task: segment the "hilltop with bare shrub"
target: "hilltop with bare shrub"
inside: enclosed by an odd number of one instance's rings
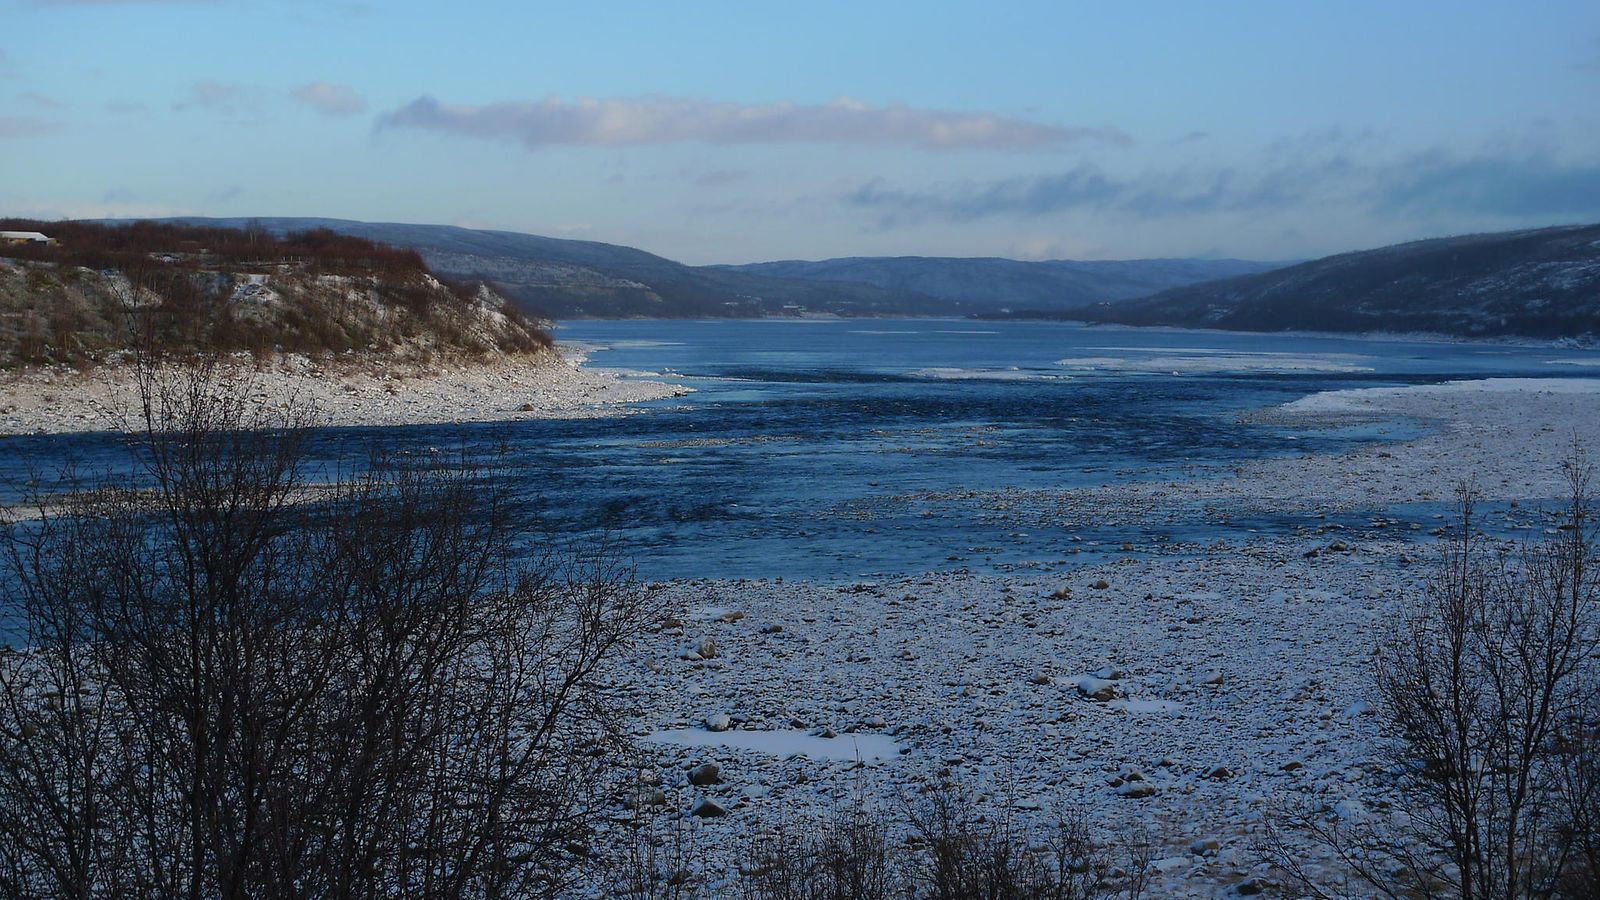
[[[136,348],[172,355],[249,352],[261,359],[289,353],[323,357],[339,354],[375,354],[401,361],[424,362],[439,358],[526,356],[551,347],[551,338],[517,308],[485,285],[448,283],[433,275],[416,252],[321,229],[278,236],[259,228],[234,229],[147,222],[118,225],[0,219],[0,231],[40,231],[55,240],[50,244],[0,244],[0,367],[15,368],[47,364],[94,365]]]

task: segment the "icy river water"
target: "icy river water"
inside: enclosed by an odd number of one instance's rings
[[[1080,554],[1117,551],[1123,542],[1204,541],[1222,526],[1200,516],[1131,535],[1125,526],[1019,527],[963,499],[1000,492],[1044,492],[1121,480],[1223,477],[1230,463],[1272,455],[1341,452],[1361,442],[1404,439],[1423,425],[1392,421],[1325,430],[1251,424],[1241,414],[1325,390],[1497,376],[1600,377],[1600,353],[1573,349],[1082,327],[1069,324],[924,320],[598,321],[564,323],[557,340],[585,347],[591,367],[634,370],[695,388],[690,396],[645,405],[639,414],[599,419],[377,429],[325,429],[317,450],[329,459],[358,453],[371,440],[407,449],[506,446],[505,466],[497,472],[533,504],[540,527],[561,534],[608,532],[645,578],[774,576],[828,579],[958,568],[1005,569]],[[29,467],[47,469],[70,457],[90,468],[116,457],[111,437],[86,435],[7,439],[0,475],[12,485]],[[1293,521],[1227,522],[1228,529],[1291,529]]]

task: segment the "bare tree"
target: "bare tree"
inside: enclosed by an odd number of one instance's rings
[[[597,810],[613,797],[609,763],[622,739],[616,702],[601,668],[656,618],[651,601],[626,570],[605,554],[519,547],[516,503],[472,459],[444,454],[374,454],[360,471],[322,482],[310,464],[303,416],[263,413],[205,368],[167,378],[144,372],[142,429],[130,445],[134,482],[66,476],[64,490],[35,497],[32,515],[7,523],[6,617],[22,628],[20,647],[0,656],[0,897],[199,897],[554,896],[583,870]]]
[[[1473,492],[1463,488],[1459,523],[1443,546],[1440,566],[1418,606],[1378,656],[1377,682],[1393,732],[1404,825],[1387,830],[1371,822],[1332,823],[1305,816],[1299,823],[1323,838],[1366,886],[1389,897],[1441,897],[1496,900],[1559,896],[1588,897],[1600,894],[1600,870],[1596,866],[1596,752],[1600,586],[1594,564],[1596,534],[1590,508],[1589,470],[1576,455],[1566,466],[1568,501],[1553,536],[1511,552],[1496,550],[1476,528]],[[1279,843],[1277,858],[1308,887],[1313,881]]]

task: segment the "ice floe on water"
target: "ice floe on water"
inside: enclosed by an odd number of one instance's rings
[[[685,342],[648,339],[623,339],[612,341],[600,346],[604,349],[649,349],[679,346],[683,346]]]
[[[1009,367],[1002,369],[980,369],[953,367],[928,367],[909,372],[910,377],[940,380],[1038,381],[1057,380],[1066,380],[1070,377],[1059,373]]]
[[[1432,385],[1362,388],[1326,391],[1304,397],[1284,405],[1283,411],[1302,413],[1332,413],[1381,409],[1388,403],[1414,393],[1425,392],[1430,396],[1444,398],[1454,394],[1516,393],[1567,394],[1586,394],[1600,392],[1600,379],[1584,378],[1488,378],[1482,379],[1450,381]]]
[[[847,762],[851,761],[874,762],[900,757],[900,745],[886,735],[867,733],[845,733],[829,738],[799,730],[735,730],[715,731],[691,728],[656,731],[646,738],[652,742],[699,748],[720,748],[752,751],[780,757],[803,756],[813,760]]]
[[[1056,361],[1057,365],[1079,370],[1172,374],[1228,373],[1357,373],[1374,371],[1366,357],[1353,354],[1307,354],[1283,352],[1213,350],[1201,348],[1166,348],[1162,349],[1140,349],[1148,356],[1091,356],[1063,358]]]

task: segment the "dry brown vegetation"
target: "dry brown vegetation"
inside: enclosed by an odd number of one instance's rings
[[[432,276],[416,253],[321,229],[279,237],[258,229],[237,230],[145,222],[113,226],[79,222],[0,221],[0,229],[42,231],[58,241],[51,245],[0,245],[0,365],[13,367],[46,363],[94,364],[123,349],[170,354],[250,352],[260,358],[283,352],[321,355],[361,352],[410,357],[534,353],[551,346],[551,339],[514,306],[480,284],[448,284]]]
[[[707,884],[694,870],[699,848],[681,827],[657,831],[646,817],[637,822],[633,845],[614,870],[612,893],[642,900],[684,900],[713,896],[743,897],[747,900],[1141,900],[1149,886],[1153,846],[1146,834],[1132,830],[1109,837],[1095,835],[1081,811],[1065,805],[1055,814],[1024,822],[1005,802],[983,802],[962,783],[938,779],[919,796],[904,802],[898,815],[868,805],[862,797],[824,818],[793,818],[755,827],[739,850],[737,875],[719,889]]]

